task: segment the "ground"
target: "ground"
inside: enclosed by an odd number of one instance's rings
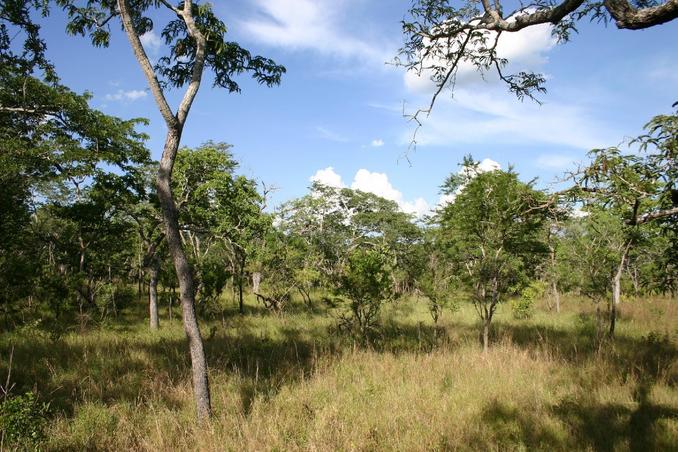
[[[187,349],[180,320],[162,318],[160,332],[148,331],[142,304],[129,307],[124,317],[91,323],[83,332],[75,321],[71,330],[53,331],[45,322],[4,333],[0,339],[0,379],[6,379],[10,350],[14,348],[11,378],[16,393],[32,390],[50,405],[46,450],[546,450],[677,450],[678,442],[678,300],[656,297],[623,301],[615,342],[595,347],[594,305],[586,300],[565,297],[561,314],[548,310],[541,301],[532,320],[513,320],[509,304],[501,307],[495,320],[491,350],[484,356],[478,340],[479,329],[472,306],[463,304],[458,312],[445,311],[438,328],[433,328],[424,299],[407,299],[388,305],[383,315],[383,333],[369,348],[361,347],[335,331],[337,310],[317,299],[314,311],[294,302],[282,317],[267,313],[250,298],[247,315],[241,318],[232,304],[223,317],[203,323],[215,416],[207,428],[195,423]]]

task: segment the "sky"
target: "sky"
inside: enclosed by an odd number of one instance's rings
[[[551,35],[548,24],[501,36],[499,54],[510,59],[512,70],[534,70],[546,74],[548,93],[539,96],[540,104],[527,100],[521,102],[494,79],[483,80],[465,67],[460,68],[454,93],[445,90],[417,133],[417,148],[410,147],[416,126],[406,116],[429,104],[433,88],[428,80],[390,64],[404,42],[400,24],[410,4],[410,0],[213,0],[214,11],[229,27],[227,39],[236,41],[253,53],[272,58],[287,69],[280,86],[267,89],[242,76],[240,95],[212,88],[208,76],[194,104],[181,143],[192,148],[209,140],[231,143],[242,173],[275,188],[270,206],[306,194],[312,180],[369,191],[398,202],[403,210],[421,216],[444,200],[439,187],[451,172],[457,172],[463,156],[469,154],[489,167],[512,165],[524,181],[536,178],[539,187],[549,189],[593,148],[614,146],[642,132],[642,126],[655,114],[670,113],[672,104],[678,100],[678,21],[641,31],[618,30],[612,26],[583,22],[569,43],[557,44]],[[93,48],[87,39],[65,35],[65,17],[57,11],[42,22],[49,54],[64,84],[78,92],[91,92],[91,106],[121,118],[146,117],[152,122],[144,131],[150,135],[148,145],[155,159],[160,156],[166,129],[124,34],[115,25],[109,49]],[[157,29],[141,39],[152,59],[158,59],[165,51]],[[171,105],[176,106],[182,92],[175,90],[168,95]],[[159,24],[168,15],[162,10],[156,19]]]

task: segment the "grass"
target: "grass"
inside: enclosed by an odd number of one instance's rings
[[[383,315],[384,330],[371,349],[362,349],[334,331],[336,310],[320,303],[312,313],[298,302],[282,317],[267,314],[248,298],[248,315],[241,317],[231,308],[223,320],[203,322],[215,415],[207,429],[195,423],[190,378],[190,367],[181,321],[163,319],[159,333],[148,331],[141,306],[133,307],[125,318],[81,332],[30,327],[3,334],[0,340],[0,378],[5,379],[10,348],[15,348],[12,375],[16,393],[33,390],[52,405],[46,450],[577,450],[669,450],[678,448],[678,304],[674,298],[625,301],[615,342],[596,348],[592,336],[593,306],[577,299],[563,299],[564,312],[557,314],[539,308],[532,320],[513,320],[508,305],[501,307],[495,322],[491,351],[484,357],[478,341],[478,329],[473,308],[465,305],[458,313],[446,312],[435,331],[423,300],[409,299],[388,306]]]

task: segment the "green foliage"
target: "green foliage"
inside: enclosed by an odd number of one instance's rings
[[[427,299],[429,303],[429,310],[432,319],[436,325],[445,308],[448,307],[453,311],[458,310],[459,306],[452,296],[452,292],[458,280],[451,273],[451,264],[447,261],[443,252],[439,249],[439,245],[435,239],[438,232],[439,231],[435,230],[429,234],[429,238],[421,249],[426,256],[426,262],[423,267],[420,274],[417,278],[417,288]]]
[[[391,269],[389,265],[387,256],[384,252],[377,249],[360,249],[352,252],[349,256],[338,283],[337,293],[347,298],[350,311],[350,317],[342,317],[342,325],[367,344],[371,333],[376,332],[381,308],[383,303],[391,299],[393,295],[391,276]]]
[[[532,184],[526,184],[519,181],[516,173],[511,170],[479,173],[476,163],[469,157],[460,173],[449,178],[444,188],[445,193],[456,193],[456,199],[445,207],[439,214],[441,245],[452,263],[462,285],[469,293],[481,319],[487,327],[491,321],[498,304],[504,301],[508,296],[518,293],[534,275],[537,268],[547,252],[543,230],[545,226],[546,211],[540,207],[544,198],[543,194],[533,189]]]
[[[546,287],[542,281],[533,281],[520,292],[520,296],[512,301],[511,305],[513,318],[516,319],[528,319],[533,316],[536,302],[544,296]]]
[[[29,450],[37,447],[46,440],[44,431],[46,426],[46,418],[49,406],[38,401],[36,396],[32,392],[28,392],[23,395],[11,397],[0,404],[0,427],[5,445],[23,450]]]
[[[235,77],[244,73],[251,73],[253,78],[259,83],[271,86],[279,84],[282,76],[286,71],[284,67],[265,57],[255,56],[235,42],[226,41],[227,26],[213,13],[211,3],[201,3],[193,1],[191,9],[193,20],[205,39],[205,64],[214,74],[214,86],[224,88],[231,92],[238,92],[240,89]],[[191,79],[196,62],[197,43],[190,35],[185,22],[174,10],[180,11],[184,10],[184,3],[180,2],[169,11],[173,17],[161,30],[160,34],[169,48],[169,54],[159,58],[154,68],[156,73],[166,86],[180,87],[186,85]],[[108,0],[80,2],[76,0],[59,0],[55,3],[66,11],[70,20],[67,26],[67,33],[84,36],[89,35],[93,44],[98,47],[107,47],[110,42],[110,29],[103,25],[118,15],[116,3]],[[156,15],[155,9],[166,9],[169,3],[152,0],[135,1],[130,11],[135,32],[139,35],[150,32],[154,29],[154,22],[150,17]]]

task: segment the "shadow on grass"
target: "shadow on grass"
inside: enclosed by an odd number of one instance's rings
[[[673,450],[672,437],[665,424],[659,421],[678,418],[678,409],[650,403],[647,398],[638,400],[637,407],[615,404],[601,404],[591,400],[589,396],[582,394],[565,400],[549,409],[550,416],[536,415],[528,407],[519,407],[495,400],[483,408],[481,416],[483,431],[470,439],[473,448],[511,449],[542,450],[592,450],[604,452],[617,450],[646,451]]]
[[[0,346],[0,374],[3,380],[8,372],[8,357],[13,346],[13,360],[11,380],[14,384],[13,393],[18,394],[35,389],[44,399],[50,401],[52,411],[72,416],[77,406],[87,400],[111,404],[122,401],[134,404],[146,404],[150,399],[161,400],[169,409],[179,409],[184,402],[172,399],[171,388],[187,383],[191,379],[190,362],[186,340],[181,336],[160,335],[156,338],[145,336],[138,340],[133,334],[125,335],[116,327],[100,337],[82,340],[36,331],[20,336],[21,341],[3,342]],[[329,343],[322,343],[295,329],[283,327],[277,328],[275,337],[270,337],[241,324],[237,329],[224,329],[213,326],[210,334],[205,334],[205,347],[210,370],[237,378],[244,413],[248,413],[256,396],[271,397],[285,384],[300,380],[312,374],[318,354],[338,355],[342,350]]]
[[[72,416],[77,406],[87,399],[112,404],[119,401],[142,405],[154,397],[171,409],[180,409],[186,401],[173,399],[171,392],[164,389],[186,384],[190,379],[190,363],[185,339],[180,335],[138,336],[138,324],[120,322],[109,327],[101,338],[74,340],[45,332],[26,335],[24,341],[15,344],[12,380],[16,383],[15,394],[36,388],[45,400],[51,400],[53,410]],[[604,445],[626,441],[634,447],[658,445],[657,420],[676,417],[675,409],[650,404],[646,394],[659,379],[672,385],[678,381],[672,372],[678,352],[668,338],[651,335],[645,338],[620,337],[600,354],[585,330],[568,330],[542,325],[496,322],[494,326],[494,342],[508,340],[517,347],[544,352],[575,365],[594,358],[603,358],[622,377],[632,376],[647,389],[639,390],[637,411],[624,406],[601,405],[581,397],[569,400],[553,408],[553,413],[569,425],[577,439],[598,450],[605,450]],[[272,331],[257,329],[260,324],[278,318],[267,311],[250,305],[243,321],[235,309],[228,311],[227,329],[218,322],[211,322],[205,330],[205,347],[211,371],[226,374],[236,382],[244,414],[248,416],[257,397],[271,398],[284,385],[300,381],[312,375],[320,356],[339,356],[356,345],[352,341],[335,337],[323,328],[289,327],[282,321],[273,323]],[[437,347],[455,348],[461,341],[476,340],[480,329],[470,324],[447,322],[444,327],[435,327],[429,323],[400,322],[392,318],[385,322],[372,348],[377,352],[400,353],[425,353]],[[488,422],[514,423],[525,445],[537,448],[559,448],[562,438],[535,419],[510,407],[495,404],[484,411]],[[7,375],[8,342],[3,341],[0,346],[0,377]],[[329,310],[333,307],[318,303],[318,310]],[[304,310],[303,306],[292,304],[295,309]]]

